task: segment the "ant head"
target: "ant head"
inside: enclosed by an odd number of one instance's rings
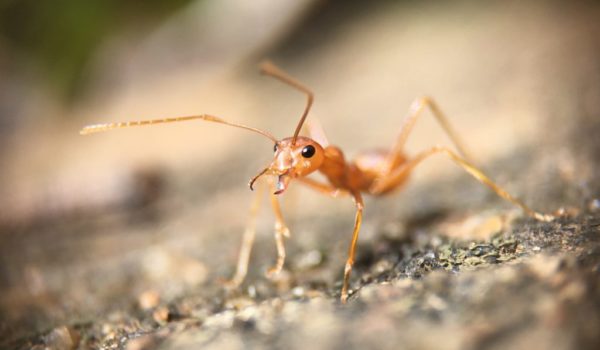
[[[277,176],[277,188],[275,194],[281,194],[286,190],[289,183],[293,178],[302,177],[307,175],[317,170],[322,164],[324,160],[324,149],[319,143],[310,138],[299,136],[295,138],[293,137],[286,138],[276,142],[274,148],[274,158],[271,164],[249,182],[251,189],[253,184],[261,175],[265,174]]]
[[[255,181],[264,174],[274,175],[278,177],[277,188],[274,194],[280,194],[285,191],[291,179],[308,175],[318,169],[324,161],[324,151],[322,146],[311,138],[298,136],[313,103],[313,95],[310,90],[293,78],[281,70],[271,62],[267,61],[261,64],[261,72],[279,80],[284,83],[306,94],[307,100],[306,105],[292,137],[286,138],[279,141],[275,141],[275,145],[274,149],[275,153],[273,162],[250,181],[249,185],[251,190]]]
[[[303,177],[313,172],[319,168],[323,162],[324,158],[324,151],[321,145],[312,139],[307,137],[297,137],[295,141],[290,137],[277,142],[274,148],[274,160],[270,167],[271,171],[275,174],[288,174],[292,177]]]

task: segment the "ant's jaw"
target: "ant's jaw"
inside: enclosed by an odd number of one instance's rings
[[[254,185],[257,180],[263,175],[271,175],[276,177],[275,190],[274,194],[277,195],[283,193],[287,188],[291,180],[294,176],[290,169],[285,169],[284,171],[274,170],[270,167],[267,167],[250,180],[248,184],[251,190],[254,190]]]
[[[258,179],[259,178],[266,173],[268,173],[270,169],[269,167],[268,167],[264,169],[256,175],[249,181],[248,185],[251,191],[255,190],[254,189],[254,184]]]
[[[276,191],[273,193],[276,195],[282,194],[287,188],[291,179],[291,178],[287,173],[278,176],[276,186],[275,185]]]

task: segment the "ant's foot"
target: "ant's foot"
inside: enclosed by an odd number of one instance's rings
[[[273,280],[278,279],[278,278],[282,271],[283,270],[282,267],[276,266],[271,268],[270,268],[266,271],[265,275],[268,279]]]
[[[340,297],[340,300],[342,304],[345,304],[346,303],[348,298],[348,294],[346,293],[342,293]]]
[[[217,283],[227,290],[234,290],[239,288],[243,281],[243,278],[239,278],[235,275],[234,277],[230,279],[222,278],[222,277],[217,279]]]

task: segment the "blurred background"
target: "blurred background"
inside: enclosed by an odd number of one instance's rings
[[[87,124],[207,113],[266,130],[281,138],[292,134],[305,103],[304,96],[274,80],[259,76],[256,66],[268,57],[313,90],[317,99],[309,118],[319,119],[331,143],[342,147],[350,158],[358,151],[391,145],[412,100],[425,94],[435,98],[483,167],[539,210],[556,210],[556,203],[544,201],[548,193],[560,192],[564,205],[579,205],[589,194],[591,171],[577,164],[578,149],[560,145],[583,125],[576,115],[593,120],[599,110],[600,6],[597,1],[372,1],[310,0],[283,1],[201,0],[153,1],[61,0],[52,1],[0,1],[0,289],[0,333],[7,339],[17,339],[68,321],[84,320],[127,303],[151,287],[167,300],[204,288],[232,272],[252,196],[246,182],[271,160],[272,144],[254,134],[209,123],[192,122],[117,131],[83,137],[77,131]],[[332,251],[321,278],[329,284],[338,278],[354,214],[351,201],[333,200],[292,188],[283,205],[292,230],[291,255],[317,249]],[[362,240],[370,240],[379,226],[417,213],[425,206],[470,205],[469,198],[490,198],[484,188],[438,201],[434,192],[423,196],[423,188],[464,174],[449,162],[437,159],[420,167],[406,191],[378,202],[369,200]],[[551,165],[553,174],[574,185],[568,189],[517,185],[530,177],[506,166],[494,166],[497,159]],[[275,256],[271,235],[272,218],[266,205],[260,219],[256,258],[251,264],[251,278],[259,278]],[[419,121],[406,150],[408,154],[449,141],[429,115]]]

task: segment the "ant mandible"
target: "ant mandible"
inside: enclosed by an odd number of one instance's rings
[[[314,190],[332,197],[349,196],[353,199],[356,209],[353,232],[344,272],[341,294],[341,302],[346,303],[349,293],[349,280],[355,257],[356,247],[361,224],[364,205],[362,193],[379,196],[400,188],[406,181],[411,171],[424,160],[435,154],[445,155],[477,180],[487,186],[499,196],[519,207],[529,216],[541,221],[552,221],[553,216],[536,212],[499,186],[474,165],[459,138],[450,125],[446,117],[432,99],[425,97],[417,99],[410,107],[408,115],[403,122],[397,140],[388,151],[372,151],[359,154],[353,161],[347,161],[340,147],[329,145],[324,135],[317,130],[309,127],[310,138],[299,135],[313,103],[313,92],[269,61],[260,64],[261,73],[273,77],[305,94],[307,98],[306,105],[292,137],[279,140],[266,131],[235,123],[207,114],[150,120],[99,124],[87,126],[80,131],[82,135],[122,128],[194,120],[201,120],[223,124],[251,131],[262,135],[274,142],[274,158],[271,164],[266,167],[250,180],[249,186],[252,191],[255,183],[262,175],[271,175],[269,183],[271,204],[275,215],[275,239],[277,251],[277,260],[275,266],[268,270],[267,276],[272,277],[281,272],[285,259],[284,238],[290,236],[282,215],[277,197],[287,189],[291,180],[296,180]],[[404,146],[411,131],[421,112],[428,107],[459,152],[456,152],[446,147],[433,147],[409,158],[404,152]],[[255,221],[260,202],[260,195],[258,190],[252,205],[249,225],[244,233],[235,274],[228,282],[229,287],[238,287],[243,281],[246,275],[255,234]],[[319,170],[330,183],[322,183],[306,176]]]

